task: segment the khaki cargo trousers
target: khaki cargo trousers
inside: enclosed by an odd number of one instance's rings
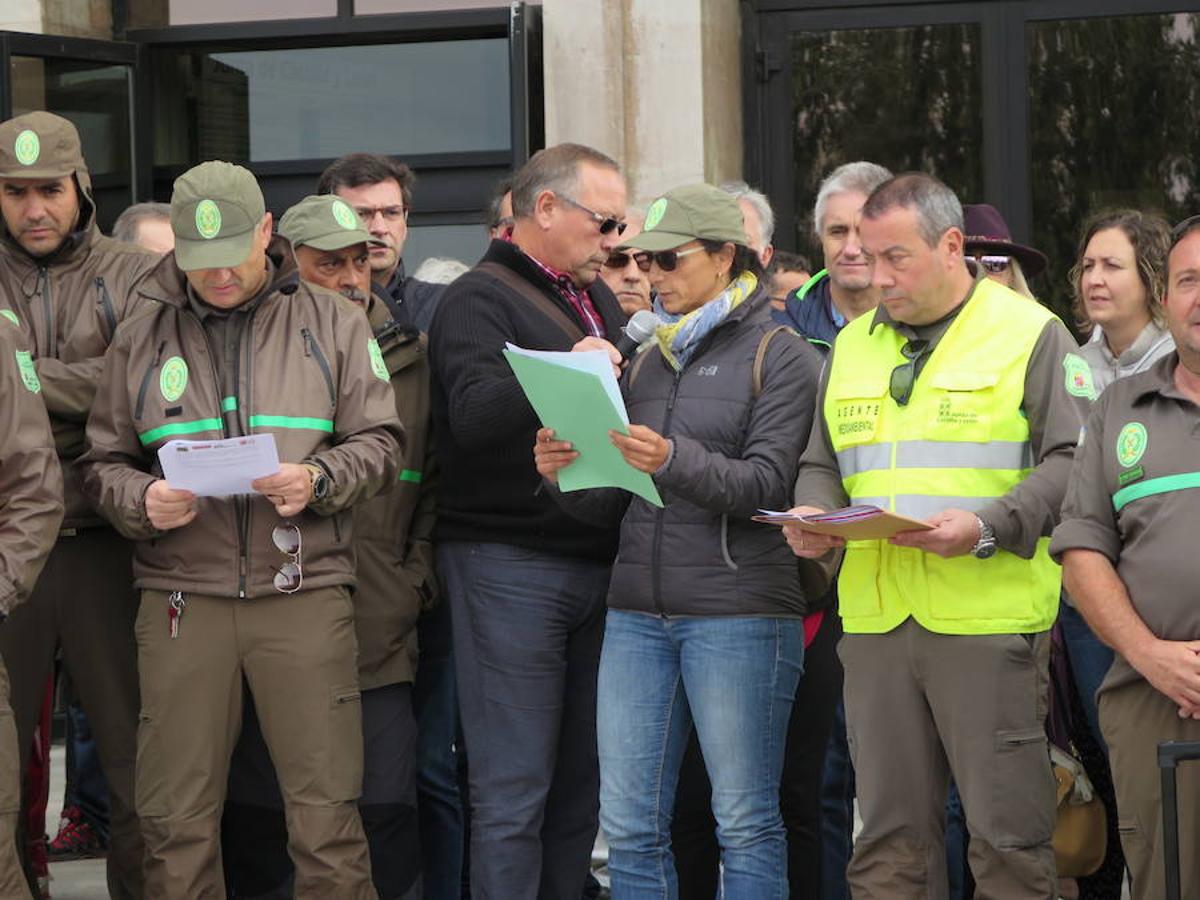
[[[932,633],[911,619],[886,634],[845,634],[838,648],[845,670],[844,693],[849,747],[856,775],[859,808],[863,823],[847,873],[853,900],[944,900],[948,895],[944,837],[946,800],[951,776],[958,786],[970,835],[969,861],[980,899],[1043,900],[1057,896],[1056,866],[1051,839],[1055,816],[1055,790],[1044,727],[1048,696],[1049,633],[963,636]]]
[[[219,834],[230,760],[242,723],[243,676],[248,684],[284,798],[289,851],[295,866],[295,897],[302,900],[375,900],[366,841],[355,802],[361,791],[363,748],[353,609],[347,588],[331,587],[245,600],[182,593],[183,609],[172,637],[169,593],[150,590],[143,592],[136,626],[142,699],[138,737],[136,797],[146,848],[146,896],[195,900],[225,897]]]
[[[0,649],[11,684],[11,707],[16,723],[21,774],[26,769],[56,651],[61,648],[63,663],[69,672],[94,734],[110,797],[110,843],[107,860],[107,886],[113,900],[141,900],[143,893],[142,863],[143,847],[134,805],[134,772],[139,698],[134,624],[139,598],[132,585],[132,545],[109,527],[94,527],[61,534],[28,601],[17,607],[0,628]]]
[[[23,769],[20,764],[15,722],[8,701],[9,688],[7,674],[4,667],[0,662],[0,897],[16,900],[31,900],[32,896],[17,851],[17,824],[20,813],[20,786]]]
[[[1160,774],[1157,758],[1157,744],[1163,740],[1200,741],[1200,721],[1179,718],[1177,705],[1146,682],[1142,680],[1101,692],[1099,699],[1100,726],[1109,749],[1116,795],[1121,845],[1132,876],[1132,900],[1155,900],[1165,895],[1165,866]],[[1184,761],[1178,766],[1176,787],[1179,834],[1181,897],[1200,898],[1200,761]]]

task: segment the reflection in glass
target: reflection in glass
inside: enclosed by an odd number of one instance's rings
[[[410,226],[409,233],[403,255],[406,271],[410,275],[414,274],[423,262],[430,257],[446,257],[457,260],[471,267],[479,261],[487,247],[489,239],[483,224],[479,224]]]
[[[1029,54],[1031,170],[1035,245],[1050,257],[1049,275],[1042,287],[1051,305],[1067,322],[1071,321],[1067,273],[1072,265],[1082,224],[1090,214],[1106,207],[1123,206],[1162,211],[1173,222],[1200,210],[1200,121],[1196,114],[1196,98],[1200,96],[1200,46],[1196,43],[1200,14],[1177,14],[1031,23],[1027,28]]]
[[[132,200],[132,176],[130,101],[130,72],[127,66],[68,59],[15,56],[11,58],[13,114],[18,115],[37,110],[47,110],[71,120],[79,130],[84,154],[93,182],[101,228],[106,228]]]
[[[402,155],[509,149],[511,140],[507,41],[502,38],[458,41],[215,53],[162,51],[153,56],[156,118],[156,165],[184,165],[214,156],[235,161],[272,161],[329,158],[356,151]]]
[[[839,165],[863,158],[897,171],[924,170],[944,180],[966,203],[983,197],[980,31],[977,25],[940,25],[892,29],[797,32],[792,36],[793,98],[793,143],[796,178],[796,237],[800,248],[813,245],[811,212],[821,180]]]

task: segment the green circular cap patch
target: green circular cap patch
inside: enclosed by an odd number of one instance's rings
[[[667,209],[668,201],[664,198],[658,198],[650,207],[647,212],[644,224],[644,230],[648,231],[653,229],[662,219]]]
[[[40,140],[37,134],[32,130],[26,129],[19,133],[14,143],[14,151],[17,161],[26,166],[34,164],[40,156]]]
[[[20,324],[18,316],[10,309],[0,309],[0,316],[2,316],[13,324],[19,327]]]
[[[180,398],[186,389],[188,378],[188,368],[184,359],[179,356],[171,356],[163,365],[160,374],[160,391],[165,401],[174,402]]]
[[[368,350],[373,374],[382,381],[389,382],[389,373],[379,346],[375,338],[368,339]]]
[[[1148,435],[1145,426],[1138,422],[1132,422],[1125,425],[1118,435],[1116,449],[1118,461],[1122,467],[1128,468],[1137,464],[1141,459],[1146,449],[1148,442]]]
[[[220,210],[216,203],[209,199],[204,199],[197,205],[195,213],[195,222],[197,230],[201,237],[205,239],[213,239],[219,234],[222,222]]]
[[[348,204],[338,199],[331,204],[333,217],[341,227],[347,230],[353,230],[360,227],[360,223],[358,217]]]

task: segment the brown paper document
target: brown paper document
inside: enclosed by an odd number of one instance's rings
[[[848,540],[884,540],[903,532],[933,529],[927,523],[871,506],[853,506],[825,513],[801,516],[783,512],[759,511],[763,514],[752,517],[754,521],[780,525],[792,523],[799,524],[807,531],[842,537]]]

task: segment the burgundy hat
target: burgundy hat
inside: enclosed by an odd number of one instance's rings
[[[1047,265],[1047,257],[1036,249],[1015,243],[1011,239],[1010,230],[999,211],[989,204],[975,204],[963,206],[965,233],[965,248],[968,254],[1009,256],[1017,258],[1026,277],[1033,277],[1044,271]]]

